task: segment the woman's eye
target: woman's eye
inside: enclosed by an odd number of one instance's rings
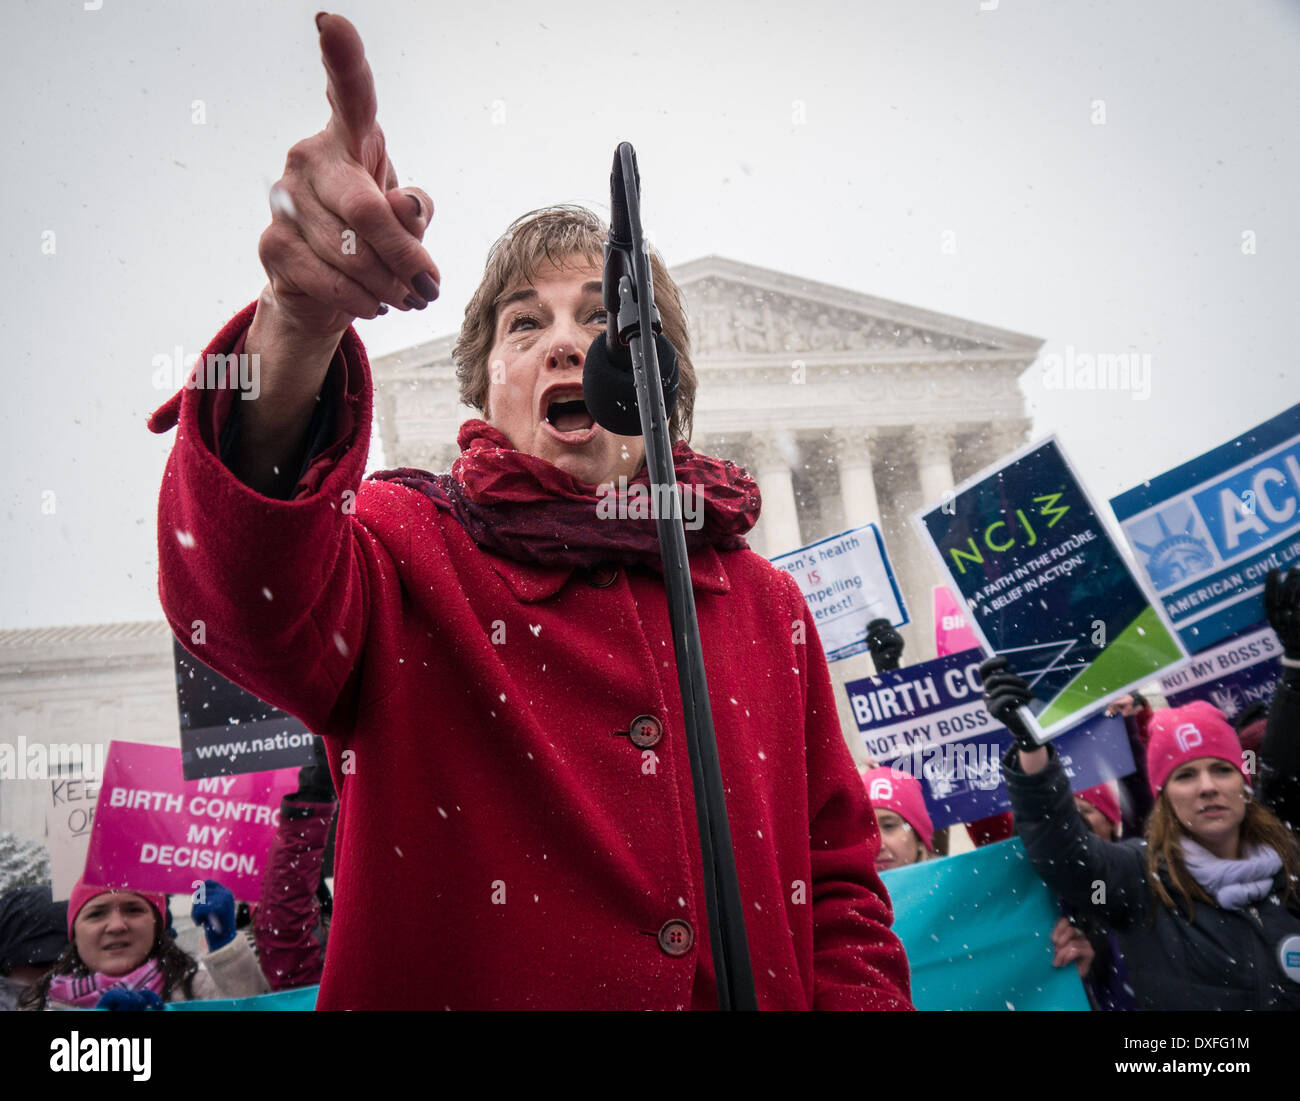
[[[607,322],[608,312],[606,309],[602,308],[593,312],[589,320],[588,324],[598,324],[602,325]]]
[[[508,324],[508,331],[511,332],[519,331],[524,325],[537,325],[536,319],[528,315],[517,315],[512,318]]]

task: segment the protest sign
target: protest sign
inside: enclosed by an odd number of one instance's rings
[[[286,1011],[311,1012],[315,1009],[319,985],[232,999],[214,999],[185,1002],[170,1002],[163,1005],[163,1010],[176,1012],[267,1011],[282,1012]]]
[[[1006,656],[1018,674],[1028,681],[1037,700],[1031,705],[1044,738],[1054,737],[1103,703],[1174,667],[1187,658],[1177,638],[1106,532],[1089,497],[1054,437],[1026,448],[968,480],[939,505],[916,513],[915,520],[953,586],[968,606],[969,624],[987,651]]]
[[[1006,811],[1011,803],[1001,773],[1001,757],[1013,740],[1010,732],[990,716],[982,701],[982,686],[978,671],[984,653],[970,650],[925,663],[845,683],[850,704],[867,752],[879,765],[893,767],[918,779],[934,828],[973,821]],[[1074,791],[1079,791],[1132,773],[1134,764],[1123,719],[1095,713],[1061,733],[1054,741]]]
[[[1233,637],[1210,650],[1197,654],[1190,665],[1176,673],[1161,679],[1161,689],[1169,706],[1178,707],[1198,698],[1217,706],[1230,721],[1253,702],[1270,702],[1279,673],[1277,658],[1283,653],[1272,628],[1265,626]]]
[[[836,661],[866,652],[866,625],[876,618],[887,618],[895,628],[909,622],[901,593],[885,550],[883,537],[875,524],[866,524],[771,559],[774,566],[787,572],[796,580],[815,619],[818,634],[829,661]]]
[[[933,600],[936,655],[940,657],[979,647],[979,641],[968,625],[964,604],[959,603],[947,586],[938,585],[933,588]]]
[[[298,787],[296,774],[291,770],[186,781],[182,776],[180,751],[174,748],[112,741],[99,794],[85,868],[90,882],[168,893],[191,893],[196,882],[210,878],[220,880],[240,900],[257,901],[266,858],[278,824],[281,797]]]
[[[895,913],[893,929],[906,950],[911,976],[912,1001],[918,1010],[1088,1010],[1089,1004],[1074,964],[1054,968],[1051,932],[1060,915],[1054,895],[1035,873],[1019,839],[1012,839],[954,856],[888,870],[880,876],[889,893]]]
[[[69,898],[72,888],[83,873],[101,779],[85,779],[75,775],[52,779],[50,783],[50,799],[46,807],[46,844],[50,857],[53,899],[59,901]]]
[[[1268,569],[1300,565],[1300,404],[1230,441],[1111,499],[1111,506],[1174,626],[1189,652],[1198,653],[1260,621],[1262,614],[1262,588]]]
[[[173,638],[180,725],[180,739],[185,780],[260,772],[310,765],[313,761],[312,736],[302,722],[257,698],[194,658]]]

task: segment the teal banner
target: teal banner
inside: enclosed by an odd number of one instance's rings
[[[309,987],[235,999],[220,999],[169,1003],[164,1006],[165,1011],[193,1011],[202,1012],[225,1011],[314,1011],[319,987],[314,985]]]
[[[1075,966],[1053,967],[1052,929],[1060,916],[1056,898],[1036,875],[1018,838],[950,857],[910,865],[881,873],[895,910],[894,930],[905,947],[910,964],[913,1003],[918,1010],[1089,1010],[1089,1005]]]

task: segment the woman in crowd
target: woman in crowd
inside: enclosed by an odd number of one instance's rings
[[[875,814],[882,842],[876,858],[876,871],[885,871],[936,857],[932,845],[934,832],[931,820],[925,806],[920,782],[909,774],[887,767],[876,767],[862,772],[862,778]]]
[[[228,919],[218,917],[219,903],[196,904],[197,919],[203,922],[210,951],[200,962],[179,947],[166,928],[166,898],[160,894],[95,886],[78,881],[67,904],[68,945],[50,970],[24,993],[19,1004],[25,1009],[70,1008],[144,1009],[160,1007],[164,1002],[247,996],[264,992],[268,989],[247,939],[235,935],[232,897]],[[206,881],[205,896],[221,897],[219,883]]]
[[[1018,742],[1004,758],[1004,771],[1019,831],[1039,875],[1070,904],[1115,929],[1138,1009],[1300,1010],[1300,968],[1293,962],[1300,951],[1300,845],[1279,816],[1295,823],[1295,808],[1283,805],[1282,796],[1295,789],[1293,782],[1264,783],[1257,799],[1238,738],[1219,710],[1202,701],[1153,713],[1148,727],[1147,770],[1155,804],[1149,819],[1145,845],[1108,842],[1091,833],[1074,806],[1068,779],[1052,746],[1037,746],[1016,712],[1032,698],[1026,682],[1009,670],[1005,658],[995,657],[981,667],[989,712],[1011,729]],[[1300,574],[1293,573],[1285,588],[1271,578],[1266,608],[1288,654],[1300,641]],[[1261,761],[1273,777],[1294,777],[1297,737],[1271,728]],[[1283,672],[1293,676],[1300,661]]]

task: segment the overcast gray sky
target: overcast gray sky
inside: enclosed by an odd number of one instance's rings
[[[518,213],[558,200],[607,208],[611,153],[620,139],[638,147],[647,228],[671,264],[713,253],[1041,337],[1047,353],[1131,351],[1151,356],[1150,394],[1048,390],[1038,367],[1021,379],[1038,435],[1056,431],[1095,494],[1105,498],[1235,435],[1300,400],[1294,357],[1300,233],[1296,71],[1300,71],[1300,8],[1294,2],[938,0],[695,3],[614,24],[615,3],[368,2],[351,10],[376,76],[380,117],[399,176],[432,194],[438,211],[427,241],[444,274],[442,299],[425,312],[359,323],[362,337],[376,355],[455,330],[491,242]],[[0,184],[7,339],[3,417],[5,538],[0,541],[0,628],[158,618],[154,508],[170,438],[149,435],[145,416],[169,396],[153,386],[155,356],[199,352],[229,315],[255,297],[264,280],[255,249],[287,147],[321,128],[328,114],[311,4],[229,2],[5,2],[0,24],[12,54],[0,80],[10,110]]]

